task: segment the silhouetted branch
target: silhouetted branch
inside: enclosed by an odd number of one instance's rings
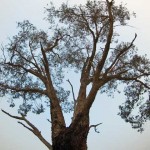
[[[95,132],[100,133],[97,129],[97,126],[101,125],[103,123],[101,123],[94,125],[90,125],[89,129],[94,128]]]
[[[48,119],[46,120],[51,123],[53,123]]]
[[[62,37],[58,38],[56,38],[53,44],[54,45],[51,45],[45,49],[45,52],[52,52],[55,47],[58,46],[58,43],[61,38],[62,40]]]
[[[74,102],[76,102],[76,100],[73,87],[72,83],[68,80],[70,79],[67,80],[71,87],[71,89],[73,97]]]
[[[150,85],[149,87],[146,83],[143,82],[138,79],[136,78],[138,77],[132,77],[134,78],[130,77],[132,78],[128,77],[120,77],[120,76],[116,78],[119,80],[130,81],[134,81],[139,83],[145,87],[145,88],[150,89]],[[143,76],[144,76],[144,75],[143,74]]]
[[[13,67],[11,68],[17,68],[22,69],[26,72],[30,73],[39,78],[43,81],[45,80],[44,76],[36,70],[31,68],[29,69],[28,69],[21,64],[16,64],[9,62],[3,64],[6,65]]]
[[[41,71],[40,67],[39,67],[34,55],[33,52],[30,41],[29,43],[29,46],[31,54],[32,57],[35,63],[34,66],[37,68],[38,72],[42,72]]]
[[[118,59],[123,55],[132,47],[135,40],[137,36],[137,35],[135,32],[135,37],[134,38],[128,47],[126,47],[122,50],[120,52],[116,57],[110,66],[107,68],[105,73],[107,74],[107,73],[112,71],[110,70],[114,70],[113,69],[118,62]]]
[[[24,115],[21,114],[21,117],[12,115],[9,113],[1,109],[1,111],[10,117],[15,119],[24,121],[28,126],[27,126],[23,123],[19,121],[17,122],[20,124],[30,131],[38,137],[41,141],[42,142],[50,149],[48,150],[52,150],[52,146],[41,134],[41,130],[40,132],[36,126],[35,128],[35,124],[34,126],[30,121],[26,119]],[[32,128],[27,127],[29,126]]]
[[[67,80],[71,87],[73,97],[74,103],[74,108],[75,110],[76,102],[74,91],[72,83],[68,80],[70,79]]]
[[[18,123],[22,125],[24,127],[32,132],[34,131],[32,129],[28,127],[24,124],[22,122],[18,121]]]
[[[31,93],[39,93],[43,95],[46,95],[47,94],[46,90],[42,90],[37,88],[23,87],[25,88],[17,87],[18,86],[14,87],[16,86],[12,87],[6,84],[1,84],[2,89],[3,88],[17,92]]]
[[[1,111],[10,117],[15,119],[22,120],[23,120],[23,117],[15,116],[12,115],[2,109],[1,110]]]

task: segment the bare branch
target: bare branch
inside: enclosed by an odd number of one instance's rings
[[[18,123],[22,125],[24,127],[32,132],[33,132],[33,130],[21,122],[19,120]]]
[[[74,92],[73,86],[69,79],[67,80],[71,87],[73,97],[74,103],[74,109],[75,111],[76,101],[76,100]]]
[[[95,132],[100,133],[97,129],[97,126],[101,125],[103,123],[101,123],[94,125],[90,125],[89,129],[94,128]]]
[[[14,116],[7,112],[3,110],[1,111],[10,117],[15,119],[24,121],[28,126],[27,126],[23,123],[19,121],[17,122],[22,125],[27,129],[37,136],[41,141],[42,142],[48,147],[48,149],[52,150],[52,145],[41,135],[41,131],[37,130],[39,129],[33,125],[30,121],[26,119],[24,115],[21,115],[21,117],[17,116]],[[32,128],[27,127],[29,126]]]
[[[53,123],[48,119],[46,120],[51,123]]]
[[[2,109],[1,110],[1,111],[10,117],[16,119],[20,120],[24,120],[23,117],[15,116],[12,115]]]

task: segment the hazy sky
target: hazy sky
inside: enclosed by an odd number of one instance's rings
[[[88,139],[88,149],[91,150],[150,150],[150,123],[145,124],[145,131],[141,134],[131,128],[130,124],[126,124],[118,115],[117,117],[118,109],[118,105],[122,103],[124,99],[124,94],[117,95],[117,93],[113,99],[104,95],[98,95],[91,111],[91,124],[104,123],[99,127],[100,135],[91,130]],[[0,43],[6,44],[8,38],[15,34],[16,34],[16,22],[26,19],[30,20],[34,24],[39,28],[46,28],[47,24],[42,19],[47,15],[44,12],[44,8],[49,2],[49,0],[0,0]],[[134,33],[138,33],[138,37],[135,43],[139,49],[139,53],[143,54],[147,53],[148,57],[150,57],[150,18],[150,14],[149,10],[150,2],[147,0],[123,0],[121,1],[117,0],[116,3],[120,2],[127,3],[127,6],[131,12],[132,11],[136,12],[137,17],[132,19],[130,24],[133,28],[120,29],[121,34],[122,32],[121,38],[126,40],[130,39],[134,37]],[[0,112],[0,150],[45,150],[47,149],[34,135],[17,123],[17,121],[10,118]],[[44,113],[42,116],[33,115],[33,117],[29,116],[41,130],[47,139],[50,139],[50,129],[49,124],[46,120],[48,113],[46,118]],[[6,97],[0,100],[0,107],[14,114],[17,112],[7,107],[7,103],[3,102],[8,100]],[[69,3],[83,3],[87,0],[68,0]],[[58,6],[63,0],[55,0],[54,3]],[[73,80],[77,77],[75,76],[69,80]]]

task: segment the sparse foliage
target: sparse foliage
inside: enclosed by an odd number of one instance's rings
[[[52,4],[50,8],[47,8],[48,16],[48,20],[50,24],[50,31],[45,32],[45,31],[36,29],[28,20],[18,24],[19,32],[10,41],[8,45],[2,49],[3,56],[0,61],[1,78],[0,81],[0,90],[1,96],[10,95],[10,106],[15,107],[15,99],[22,101],[18,110],[21,117],[10,115],[7,111],[1,110],[10,117],[24,121],[25,122],[18,122],[34,133],[49,149],[58,150],[64,150],[68,149],[75,150],[87,150],[87,145],[86,143],[89,130],[92,127],[96,128],[99,124],[95,125],[90,125],[89,118],[89,112],[92,105],[98,92],[111,94],[116,90],[119,83],[126,85],[125,92],[127,99],[124,106],[120,106],[121,111],[120,116],[130,122],[133,118],[129,117],[135,104],[141,99],[141,95],[150,89],[149,80],[148,78],[150,74],[150,61],[144,56],[139,56],[134,43],[137,35],[134,36],[132,41],[126,42],[119,42],[119,35],[117,32],[117,26],[124,26],[128,25],[128,20],[130,20],[130,16],[135,16],[134,12],[131,14],[123,4],[116,6],[114,1],[87,1],[86,5],[73,6],[71,7],[63,3],[57,10]],[[39,114],[43,112],[47,106],[50,108],[52,131],[52,145],[47,142],[36,127],[32,123],[28,121],[26,117],[29,111]],[[65,78],[65,72],[70,68],[82,76],[80,76],[79,90],[78,95],[75,95],[73,85],[70,80],[67,80],[70,85],[71,89],[69,92],[63,85]],[[68,112],[73,111],[73,116],[72,121],[69,127],[66,126],[63,114],[63,111]],[[147,102],[140,107],[141,113],[148,118],[149,108],[149,103]],[[72,100],[69,96],[71,90]],[[90,88],[89,92],[86,91],[89,86]]]

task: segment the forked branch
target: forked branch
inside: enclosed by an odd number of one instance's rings
[[[119,58],[125,54],[133,45],[134,42],[137,37],[137,35],[135,32],[135,37],[134,38],[131,42],[130,45],[121,50],[120,53],[117,54],[116,57],[110,66],[107,68],[105,73],[108,74],[106,73],[111,72],[109,71],[113,69],[112,68],[118,63]]]
[[[97,126],[101,125],[103,123],[101,123],[94,125],[90,125],[89,129],[94,128],[95,132],[100,133],[97,129]]]
[[[52,145],[42,136],[41,131],[37,130],[39,129],[33,125],[30,121],[26,119],[24,115],[21,115],[21,117],[12,115],[9,113],[3,110],[1,110],[1,111],[10,117],[18,120],[24,121],[27,125],[26,125],[23,123],[19,121],[17,122],[20,124],[30,131],[38,137],[41,141],[42,142],[47,146],[49,150],[52,150]]]

